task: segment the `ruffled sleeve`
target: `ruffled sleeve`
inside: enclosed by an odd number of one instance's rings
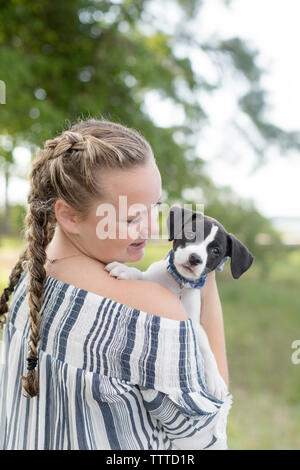
[[[135,345],[132,351],[130,362],[131,379],[138,387],[141,393],[145,407],[151,417],[163,430],[173,449],[227,449],[226,432],[227,415],[231,405],[231,396],[227,397],[224,402],[209,394],[206,388],[204,376],[203,360],[196,339],[191,320],[185,321],[176,321],[139,312],[139,318],[135,325]]]

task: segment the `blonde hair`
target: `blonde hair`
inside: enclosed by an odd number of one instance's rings
[[[149,159],[154,158],[151,148],[147,141],[135,130],[130,129],[123,125],[105,120],[88,119],[79,121],[68,130],[63,131],[61,135],[46,141],[43,149],[38,148],[30,173],[30,188],[27,200],[28,206],[25,221],[25,229],[26,245],[20,256],[9,277],[8,286],[4,289],[0,301],[0,317],[2,324],[6,322],[6,312],[8,312],[8,300],[24,269],[29,272],[29,282],[27,289],[29,308],[30,336],[27,375],[21,377],[27,398],[37,396],[39,388],[38,373],[36,369],[38,357],[37,349],[40,336],[40,317],[39,313],[43,302],[43,289],[46,278],[46,272],[44,266],[46,259],[46,248],[54,235],[56,220],[54,207],[57,199],[62,199],[73,208],[78,215],[84,220],[95,201],[103,198],[103,192],[99,183],[99,176],[103,168],[129,169],[147,163]]]

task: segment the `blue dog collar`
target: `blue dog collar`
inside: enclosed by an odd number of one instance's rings
[[[174,264],[174,251],[175,250],[171,249],[164,259],[168,259],[167,271],[171,274],[174,279],[183,287],[188,288],[196,288],[201,289],[204,285],[208,274],[205,275],[196,280],[197,281],[190,280],[182,276],[177,270]],[[227,255],[216,268],[217,271],[222,271],[226,262],[227,262],[229,258]]]

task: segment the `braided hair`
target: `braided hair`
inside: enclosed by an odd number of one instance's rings
[[[73,208],[81,220],[85,220],[92,205],[103,197],[103,193],[99,179],[99,171],[103,168],[119,168],[127,169],[146,164],[149,158],[154,158],[151,148],[148,143],[139,132],[123,125],[102,119],[80,120],[68,130],[63,131],[61,135],[46,141],[43,149],[39,148],[33,161],[29,177],[30,181],[30,188],[27,200],[28,204],[27,213],[25,219],[25,234],[26,242],[25,247],[20,256],[9,277],[8,286],[4,290],[0,299],[0,321],[3,325],[7,321],[8,301],[24,269],[28,272],[29,278],[27,289],[30,330],[29,353],[27,359],[27,374],[21,378],[27,399],[36,396],[39,390],[38,370],[38,345],[40,338],[40,312],[43,302],[43,290],[46,277],[46,271],[44,267],[46,260],[46,248],[53,237],[56,223],[55,210],[55,204],[58,199],[62,199]]]

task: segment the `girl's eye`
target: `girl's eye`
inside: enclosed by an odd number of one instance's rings
[[[128,224],[134,224],[138,223],[141,219],[141,217],[136,217],[138,218],[135,218],[126,222],[128,222]]]
[[[220,252],[219,248],[215,247],[213,248],[211,249],[213,250],[211,250],[213,254],[218,255],[220,254]]]
[[[126,222],[129,224],[136,224],[142,220],[142,219],[140,216],[135,218],[131,220],[129,220]],[[159,201],[151,207],[153,208],[151,209],[157,209],[160,204],[163,204],[161,203],[163,202]]]

